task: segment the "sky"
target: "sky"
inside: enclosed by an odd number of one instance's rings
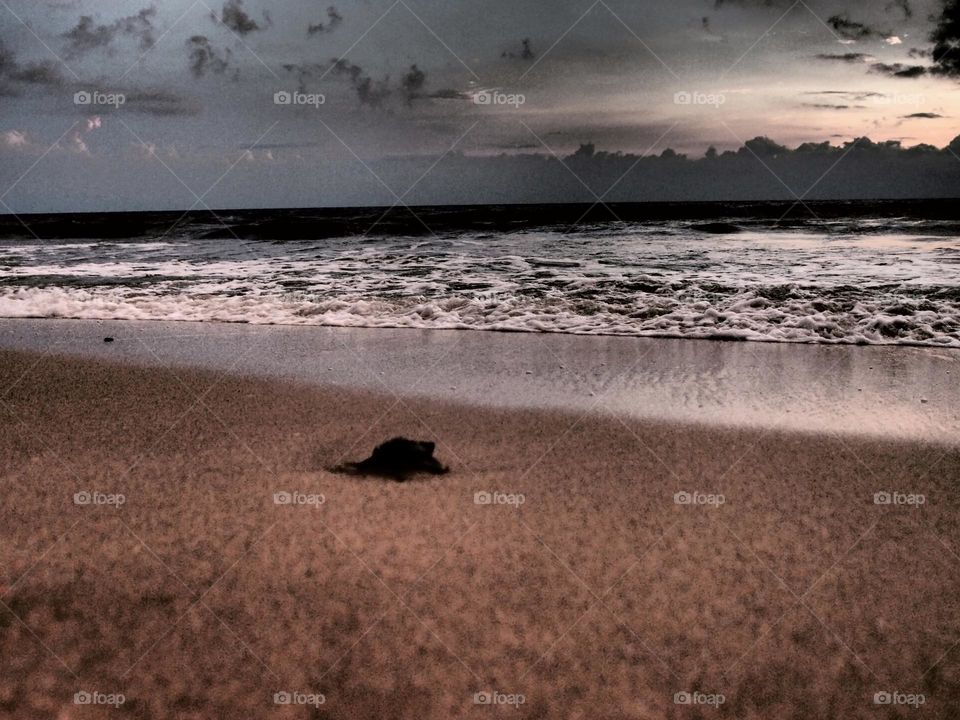
[[[673,0],[666,2],[627,0],[489,0],[469,3],[446,0],[298,0],[270,4],[253,0],[114,0],[0,0],[0,212],[15,212],[390,203],[404,197],[425,170],[506,153],[566,157],[588,142],[603,151],[656,156],[668,148],[698,159],[710,148],[734,151],[750,139],[764,135],[786,146],[825,141],[840,146],[856,137],[944,147],[960,133],[960,66],[958,0]],[[524,173],[511,170],[483,180],[520,188]],[[385,164],[407,161],[410,168],[384,183]]]

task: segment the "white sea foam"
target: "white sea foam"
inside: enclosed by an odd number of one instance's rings
[[[435,328],[741,339],[787,342],[911,344],[960,347],[960,240],[947,236],[927,237],[906,232],[827,235],[807,232],[753,232],[721,237],[692,233],[674,222],[652,227],[563,234],[546,232],[434,238],[348,238],[311,242],[199,241],[168,243],[5,243],[0,246],[0,316],[234,322],[375,327]]]

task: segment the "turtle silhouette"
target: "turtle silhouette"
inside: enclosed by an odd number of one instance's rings
[[[433,455],[435,448],[435,442],[411,440],[403,437],[395,437],[378,445],[367,459],[357,462],[344,463],[333,468],[333,472],[361,475],[372,475],[392,478],[399,483],[405,481],[409,475],[420,473],[439,475],[449,472],[449,468],[441,464]]]

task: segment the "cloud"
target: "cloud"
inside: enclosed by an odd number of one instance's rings
[[[26,131],[13,129],[4,132],[0,132],[0,146],[7,148],[11,148],[20,149],[28,147],[30,144]]]
[[[532,49],[530,37],[522,39],[520,51],[516,53],[512,51],[504,51],[500,56],[504,58],[528,60],[533,60],[536,56]],[[707,24],[709,24],[709,18],[704,18]]]
[[[53,62],[47,61],[41,62],[33,62],[20,67],[9,75],[10,79],[17,82],[34,85],[59,86],[63,84],[64,81],[58,67]]]
[[[97,24],[90,15],[81,16],[76,26],[61,35],[67,42],[67,57],[76,57],[98,49],[109,49],[118,37],[132,37],[137,39],[141,50],[146,50],[152,47],[155,42],[155,31],[153,20],[157,13],[156,7],[150,6],[140,10],[137,14],[120,18],[109,24]]]
[[[189,67],[195,77],[203,77],[208,71],[221,76],[229,69],[232,53],[228,47],[222,55],[212,46],[208,38],[202,35],[194,35],[187,42],[189,54]]]
[[[886,64],[880,63],[870,66],[873,72],[900,78],[916,78],[928,75],[955,78],[960,77],[960,0],[941,0],[942,8],[939,15],[933,17],[935,25],[929,37],[934,46],[929,50],[912,47],[908,52],[909,58],[932,58],[933,66],[909,65],[901,63]]]
[[[960,78],[960,0],[940,0],[942,6],[940,14],[932,18],[935,24],[929,38],[933,45],[932,49],[910,48],[906,55],[912,59],[933,59],[933,65],[908,64],[900,62],[890,63],[874,63],[869,66],[871,72],[901,79],[914,79],[927,76]],[[845,14],[832,16],[828,21],[841,35],[852,40],[881,36],[889,46],[902,44],[901,38],[891,33],[881,33],[861,23],[851,22]],[[847,60],[854,63],[857,54],[852,53],[845,55],[818,55],[819,59]],[[909,18],[913,10],[907,2],[893,2],[887,8],[899,7]]]
[[[362,105],[379,107],[398,92],[408,107],[415,100],[427,98],[458,99],[466,96],[456,90],[445,90],[432,94],[427,94],[425,90],[427,79],[426,73],[416,64],[411,65],[403,74],[398,85],[392,85],[388,75],[376,81],[362,67],[343,58],[337,58],[324,65],[316,63],[287,63],[282,66],[285,71],[296,75],[298,80],[298,89],[302,92],[307,92],[307,82],[315,76],[319,78],[329,75],[346,80]]]
[[[16,68],[17,64],[16,59],[12,51],[10,51],[3,43],[0,39],[0,74],[7,72],[12,68]]]
[[[389,84],[389,77],[374,81],[361,67],[342,58],[331,60],[330,71],[333,75],[346,78],[354,89],[362,105],[379,106],[392,94]]]
[[[307,31],[308,36],[312,36],[318,34],[331,32],[342,23],[343,19],[336,7],[331,6],[326,9],[327,18],[326,25],[323,21],[308,26]]]
[[[918,112],[916,113],[910,114],[902,117],[902,119],[940,119],[946,117],[937,113],[927,112]]]
[[[826,22],[843,38],[849,40],[860,40],[873,37],[888,38],[894,34],[891,32],[885,32],[879,31],[863,23],[852,21],[846,13],[831,16]]]
[[[67,150],[76,154],[90,157],[92,155],[81,131],[75,131],[69,136]]]
[[[933,43],[932,55],[934,63],[937,67],[936,73],[952,77],[960,77],[960,0],[943,0],[943,8],[940,16],[936,18],[936,24],[930,38]]]
[[[867,106],[859,105],[836,104],[822,103],[804,103],[802,107],[807,107],[817,109],[841,110],[856,109],[865,109]]]
[[[407,104],[410,105],[414,99],[418,98],[426,83],[426,74],[414,64],[402,78],[401,85]]]
[[[264,30],[272,25],[269,14],[264,13],[264,24],[262,25],[253,19],[243,8],[243,0],[227,0],[223,5],[219,17],[215,12],[211,12],[211,17],[214,21],[222,24],[238,35],[245,36],[251,33]]]
[[[52,61],[31,62],[26,64],[20,64],[13,53],[0,41],[0,81],[5,81],[28,85],[48,86],[52,87],[64,85],[64,80],[58,66]],[[0,90],[0,94],[12,95],[16,93],[11,91],[4,93]]]
[[[378,107],[393,94],[389,75],[380,80],[374,80],[362,67],[343,58],[333,58],[328,64],[312,63],[286,63],[282,68],[288,72],[296,74],[300,92],[307,92],[306,83],[315,75],[322,77],[328,74],[347,81],[356,94],[362,105]],[[426,76],[414,64],[404,77],[401,85],[408,103],[412,100],[412,94],[419,91]]]
[[[886,97],[883,93],[867,91],[831,90],[823,90],[821,91],[809,91],[802,93],[803,95],[816,96],[820,95],[827,96],[838,96],[849,101],[863,101],[868,99]]]
[[[890,64],[884,63],[875,63],[870,66],[871,72],[892,77],[908,79],[921,77],[927,74],[931,70],[927,66],[911,65],[906,65],[902,63],[894,63]]]
[[[914,59],[932,58],[933,65],[921,65],[900,63],[875,63],[870,66],[871,72],[897,78],[912,79],[928,76],[960,77],[960,0],[941,0],[942,8],[939,16],[933,16],[935,25],[929,39],[933,44],[933,49],[912,48],[907,52],[908,57]],[[891,33],[879,33],[863,24],[850,22],[845,15],[837,15],[830,18],[828,22],[844,36],[853,39],[876,36],[885,38],[885,42],[890,45],[903,44],[901,38]],[[907,2],[897,2],[889,4],[887,8],[900,7],[908,18],[912,15],[912,9]],[[839,55],[829,59],[840,59]],[[827,60],[826,56],[817,56]]]
[[[65,151],[72,154],[90,157],[91,154],[85,138],[102,127],[102,119],[98,116],[92,116],[87,118],[76,128],[49,149],[42,143],[35,142],[25,130],[15,129],[0,132],[0,148],[35,153],[56,151]]]
[[[871,56],[863,53],[852,53],[834,54],[829,54],[827,53],[815,55],[817,59],[828,61],[835,61],[851,63],[871,62],[875,59]]]
[[[281,66],[287,72],[296,74],[298,79],[298,90],[303,93],[307,93],[307,82],[315,73],[321,75],[330,68],[329,66],[316,63],[305,64],[287,63]]]

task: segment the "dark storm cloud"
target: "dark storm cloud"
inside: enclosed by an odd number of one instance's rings
[[[907,53],[910,58],[932,58],[933,66],[911,65],[900,63],[887,64],[879,63],[870,66],[873,72],[899,78],[919,78],[927,75],[956,78],[960,77],[960,0],[943,0],[940,14],[934,17],[935,26],[929,37],[933,45],[931,50],[913,48]]]
[[[224,74],[229,68],[232,54],[229,48],[224,50],[223,54],[219,53],[211,44],[208,37],[201,35],[194,35],[186,42],[189,54],[189,67],[195,77],[202,77],[208,72],[220,75]]]
[[[930,72],[930,68],[925,66],[913,65],[908,65],[901,63],[894,63],[890,64],[884,63],[875,63],[870,66],[871,72],[897,78],[909,79],[921,77]]]
[[[373,106],[380,106],[392,93],[389,83],[389,77],[379,80],[375,80],[358,65],[352,63],[342,58],[331,60],[330,72],[335,76],[347,79],[353,88],[361,104]]]
[[[15,55],[0,41],[0,81],[12,82],[28,85],[51,86],[59,86],[64,84],[64,80],[58,66],[50,61],[33,62],[22,64],[17,60]],[[10,96],[15,94],[8,88],[3,94]]]
[[[9,75],[10,79],[20,83],[36,85],[58,86],[63,84],[64,80],[59,70],[58,66],[51,62],[33,62],[20,67],[14,72]]]
[[[514,59],[531,60],[535,59],[536,55],[532,50],[530,38],[524,38],[520,44],[521,46],[519,52],[509,51],[504,51],[500,57]]]
[[[155,31],[153,20],[157,13],[156,7],[150,6],[140,10],[137,14],[121,18],[109,24],[97,24],[91,15],[81,16],[76,26],[61,35],[67,42],[67,56],[76,57],[96,49],[108,49],[118,37],[132,37],[137,39],[141,50],[148,50],[155,42]]]
[[[221,23],[238,35],[245,36],[251,33],[264,30],[271,25],[270,17],[265,12],[263,25],[253,19],[243,8],[243,0],[227,0],[223,5],[219,17],[215,12],[211,12],[211,18],[216,22]]]
[[[309,25],[307,29],[308,36],[312,36],[321,33],[331,32],[342,23],[343,18],[335,6],[329,6],[326,11],[327,17],[327,21]]]
[[[341,58],[331,60],[329,64],[307,63],[287,63],[282,66],[285,71],[297,76],[298,88],[301,92],[307,92],[307,83],[313,79],[321,79],[327,75],[346,80],[363,106],[380,107],[397,92],[407,106],[412,105],[415,100],[427,98],[437,98],[458,99],[464,96],[459,91],[453,90],[439,91],[444,94],[427,94],[425,90],[427,79],[426,73],[416,64],[411,65],[402,75],[398,85],[392,86],[389,75],[375,81],[363,67]]]
[[[936,26],[930,37],[933,44],[932,55],[938,74],[954,77],[960,76],[960,0],[944,0],[941,14],[936,19]]]
[[[627,202],[642,198],[649,200],[790,199],[795,197],[788,189],[770,179],[771,170],[780,178],[789,178],[796,192],[815,187],[807,199],[892,198],[920,196],[941,197],[952,195],[960,178],[960,167],[951,153],[926,144],[905,149],[898,140],[875,142],[865,136],[835,146],[827,142],[810,142],[791,148],[762,135],[746,142],[740,148],[695,159],[669,148],[657,154],[645,155],[599,150],[593,142],[582,140],[579,149],[560,158],[541,152],[517,153],[514,143],[501,143],[502,149],[514,151],[484,158],[452,153],[406,198],[411,205],[432,203],[465,204],[481,202],[591,202],[595,197],[583,184],[598,192],[609,192],[605,199],[611,202]],[[405,171],[411,183],[424,172],[410,166]],[[507,192],[503,190],[505,178],[524,178]],[[960,148],[960,137],[950,145]],[[373,169],[387,173],[376,163]]]
[[[421,92],[426,84],[426,74],[414,64],[403,77],[401,84],[407,104],[411,104],[413,100],[421,96]]]
[[[880,31],[863,23],[852,21],[846,13],[831,16],[826,22],[842,37],[849,40],[860,40],[874,37],[881,38],[892,36],[891,32]]]
[[[817,59],[829,61],[835,61],[851,63],[855,63],[866,62],[870,60],[871,56],[862,53],[824,54],[815,55]]]

